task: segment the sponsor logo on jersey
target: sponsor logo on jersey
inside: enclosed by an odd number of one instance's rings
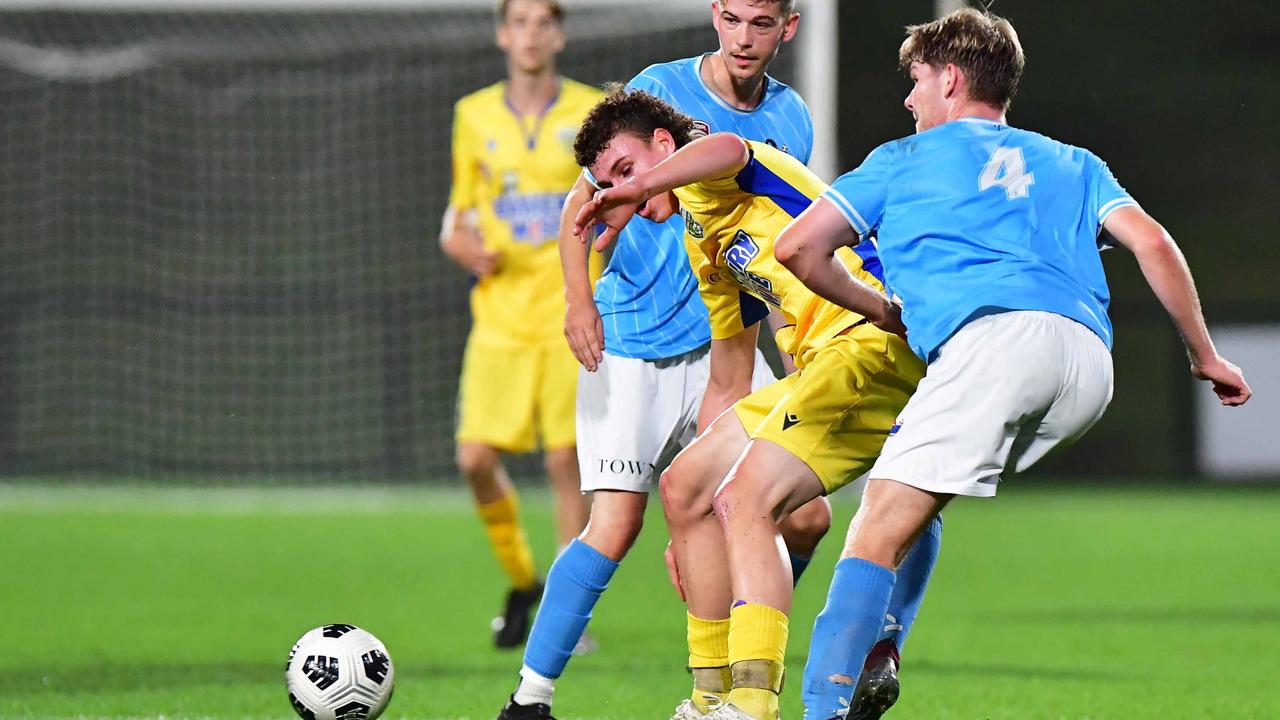
[[[692,139],[696,139],[711,134],[711,129],[708,123],[704,121],[695,119],[692,124],[693,124]]]
[[[693,216],[687,209],[681,208],[681,214],[684,220],[686,227],[686,231],[694,238],[699,240],[703,239],[705,234],[704,227]]]
[[[773,290],[771,281],[749,271],[747,267],[759,253],[759,247],[752,237],[744,231],[738,230],[725,253],[725,264],[735,281],[749,292],[757,296],[772,306],[781,308],[780,298]]]
[[[513,239],[517,242],[538,246],[556,237],[558,231],[560,211],[564,201],[565,193],[519,193],[508,191],[494,200],[493,209],[496,216],[507,223],[511,230]]]

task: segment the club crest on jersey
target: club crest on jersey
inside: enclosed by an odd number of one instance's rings
[[[781,307],[780,299],[773,291],[772,282],[751,272],[746,268],[759,253],[759,247],[752,237],[744,231],[738,229],[732,242],[725,252],[725,265],[736,282],[774,307]]]
[[[691,134],[691,140],[696,139],[711,134],[711,129],[708,123],[695,119],[693,122],[693,130]]]
[[[704,238],[705,234],[704,227],[693,216],[687,209],[681,208],[681,214],[684,220],[687,233],[694,238],[700,240]]]

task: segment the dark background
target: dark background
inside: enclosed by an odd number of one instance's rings
[[[12,476],[53,474],[286,479],[322,475],[376,479],[450,478],[457,370],[467,326],[467,279],[441,256],[435,239],[447,192],[452,101],[503,76],[487,13],[457,12],[284,14],[0,12],[0,422],[0,473]],[[995,9],[1015,22],[1029,63],[1009,121],[1099,153],[1134,196],[1178,238],[1196,275],[1210,323],[1280,322],[1277,173],[1280,90],[1280,22],[1263,3],[1000,3]],[[1116,397],[1107,416],[1076,447],[1035,472],[1129,480],[1194,474],[1194,387],[1178,341],[1127,252],[1106,254],[1116,328]],[[903,24],[928,20],[932,2],[843,2],[840,20],[840,167],[853,168],[873,146],[912,131],[901,103],[909,84],[895,68]],[[659,17],[642,9],[576,12],[562,70],[587,83],[626,79],[646,65],[715,47],[709,23]],[[775,69],[782,79],[793,79],[790,48]]]

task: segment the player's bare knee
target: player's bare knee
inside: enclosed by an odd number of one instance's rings
[[[615,562],[620,562],[634,544],[643,526],[644,512],[637,513],[611,513],[606,516],[593,514],[586,527],[578,539]]]
[[[499,456],[495,449],[487,446],[475,444],[464,444],[458,446],[456,456],[457,467],[472,485],[492,483],[498,466]]]
[[[566,490],[577,491],[581,485],[575,447],[548,450],[545,454],[543,463],[545,471],[548,477],[557,490],[565,491]]]
[[[777,491],[777,483],[770,482],[761,476],[750,472],[737,472],[716,492],[713,503],[714,511],[722,521],[729,521],[732,516],[741,513],[743,517],[769,517],[776,522],[781,518],[785,496]]]
[[[674,464],[663,472],[659,480],[659,492],[665,515],[669,523],[679,525],[698,521],[712,512],[711,504],[712,496],[705,486],[687,464]]]

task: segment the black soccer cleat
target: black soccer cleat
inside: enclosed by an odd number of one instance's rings
[[[845,720],[878,720],[898,700],[900,689],[897,674],[897,664],[892,657],[886,656],[864,669],[854,694],[850,708]]]
[[[531,624],[530,616],[533,608],[540,600],[544,589],[543,583],[539,580],[532,588],[525,590],[512,589],[508,594],[503,616],[493,619],[494,645],[499,648],[515,648],[524,643],[527,638]]]
[[[516,703],[513,695],[499,713],[496,720],[556,720],[551,714],[549,705],[538,703],[523,705]]]

